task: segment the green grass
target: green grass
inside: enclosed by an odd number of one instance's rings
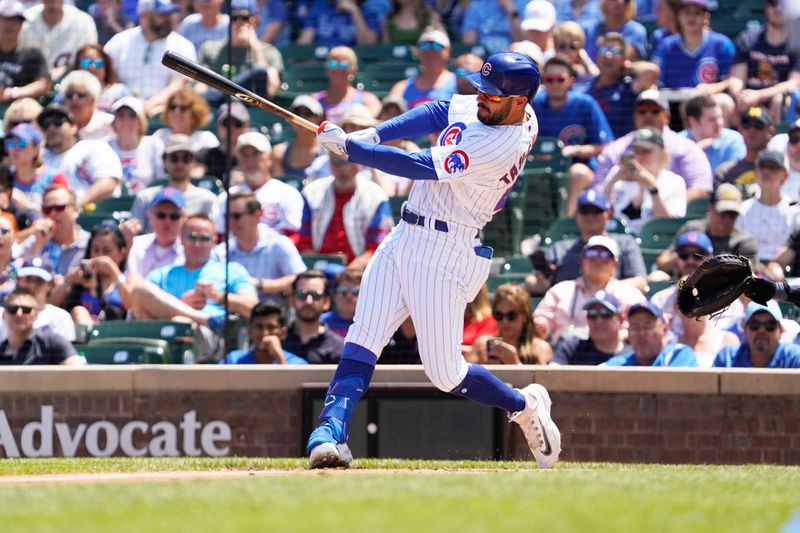
[[[159,532],[250,531],[401,532],[416,531],[456,532],[491,531],[537,532],[638,531],[723,532],[777,531],[800,506],[800,468],[769,466],[686,466],[565,463],[552,471],[537,471],[528,463],[359,460],[351,472],[301,474],[306,462],[300,459],[232,459],[69,459],[0,461],[0,475],[90,472],[139,472],[230,469],[287,470],[282,476],[258,475],[235,479],[135,483],[57,484],[16,486],[0,485],[0,527],[1,531]],[[361,468],[402,470],[358,472]]]

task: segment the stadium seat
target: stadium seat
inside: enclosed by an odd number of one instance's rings
[[[325,271],[328,267],[329,264],[345,266],[345,258],[343,254],[319,254],[307,253],[302,255],[303,260],[307,268]]]
[[[413,50],[408,46],[404,44],[384,44],[361,45],[357,45],[353,47],[359,62],[361,70],[368,64],[385,61],[413,61]]]
[[[280,50],[285,66],[292,70],[296,65],[311,61],[321,61],[325,59],[329,50],[329,46],[312,44],[307,45],[303,44],[289,44],[280,46]]]
[[[192,184],[200,188],[208,190],[216,195],[218,195],[224,191],[224,185],[222,181],[214,176],[204,176],[200,178],[195,178],[191,180]]]
[[[500,275],[515,274],[522,274],[527,275],[532,269],[532,265],[530,257],[523,255],[515,255],[506,258],[500,268]]]
[[[709,203],[708,198],[698,198],[689,202],[687,206],[686,218],[693,219],[697,219],[704,218],[708,211],[708,207]]]
[[[540,137],[537,140],[526,162],[525,170],[544,168],[550,168],[554,172],[563,172],[567,170],[572,159],[564,157],[562,152],[563,144],[558,138],[552,137]]]
[[[151,116],[148,121],[148,126],[147,135],[151,135],[160,128],[165,127],[161,120],[161,112]]]
[[[560,217],[547,229],[543,245],[548,247],[561,240],[572,239],[577,239],[580,235],[580,231],[576,221],[573,217]],[[610,218],[606,224],[606,231],[610,233],[627,233],[627,228],[622,220],[615,218]]]
[[[675,285],[676,282],[672,280],[667,280],[665,281],[648,281],[646,296],[651,297],[656,293],[660,291]]]
[[[467,44],[453,41],[451,49],[451,56],[454,58],[466,53],[472,53],[484,59],[485,59],[490,55],[486,47],[480,44]]]
[[[366,66],[361,70],[357,76],[359,84],[363,86],[363,89],[375,93],[380,99],[388,94],[394,84],[401,80],[416,74],[419,70],[419,63],[412,61],[379,61]]]
[[[408,200],[408,196],[394,196],[390,198],[390,203],[392,210],[392,214],[395,220],[395,221],[399,221],[401,216],[401,209],[404,202]]]
[[[643,256],[644,256],[646,269],[650,267],[658,255],[667,248],[672,241],[678,229],[690,219],[684,218],[657,217],[652,219],[645,223],[640,232],[638,239]]]
[[[107,344],[93,345],[88,344],[75,347],[79,354],[83,356],[89,364],[111,364],[115,365],[124,364],[165,364],[168,353],[164,347],[148,346],[136,344],[127,345],[125,344]]]
[[[303,183],[305,179],[305,176],[282,175],[274,175],[273,178],[285,183],[291,186],[299,191],[302,191]]]
[[[251,126],[255,129],[268,136],[272,144],[275,145],[293,138],[294,133],[288,121],[281,117],[265,110],[253,107],[250,108]]]
[[[123,216],[118,213],[99,213],[91,212],[89,213],[83,213],[78,216],[77,221],[78,225],[85,230],[90,232],[98,225],[102,223],[113,222],[118,224],[128,218]]]
[[[182,363],[185,351],[193,349],[194,337],[193,326],[189,323],[160,320],[138,320],[126,321],[115,321],[99,322],[93,327],[88,336],[88,345],[95,345],[104,339],[137,338],[160,340],[166,341],[169,347],[169,356],[165,362]]]
[[[279,95],[280,99],[289,103],[297,96],[303,94],[308,94],[325,89],[328,84],[326,73],[322,62],[314,62],[312,63],[302,63],[292,66],[291,70],[286,71],[282,77],[282,82]]]
[[[96,203],[93,213],[104,214],[112,214],[116,212],[130,212],[135,196],[129,195],[124,196],[104,198]]]
[[[800,315],[800,309],[794,304],[788,301],[784,300],[777,300],[782,313],[785,318],[793,320],[797,320]]]

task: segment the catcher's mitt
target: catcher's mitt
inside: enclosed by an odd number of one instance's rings
[[[690,318],[713,314],[726,308],[743,293],[748,283],[752,278],[752,272],[749,260],[743,256],[728,254],[722,254],[705,260],[694,272],[680,280],[678,284],[677,305],[680,312]]]

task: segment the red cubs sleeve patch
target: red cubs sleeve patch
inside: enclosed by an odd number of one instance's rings
[[[445,171],[449,174],[453,174],[459,172],[463,172],[467,170],[469,166],[469,156],[462,150],[456,150],[445,158],[443,166]]]

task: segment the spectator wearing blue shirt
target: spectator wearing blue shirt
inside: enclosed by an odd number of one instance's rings
[[[298,44],[314,44],[332,47],[339,46],[350,46],[366,44],[374,44],[378,42],[382,25],[382,20],[377,10],[371,8],[368,1],[364,6],[363,10],[355,0],[315,0],[311,5],[303,22],[303,26],[297,40]]]
[[[647,57],[647,32],[643,25],[634,20],[636,13],[636,0],[600,0],[600,8],[603,18],[600,22],[585,28],[587,39],[586,51],[592,59],[596,61],[596,41],[599,36],[611,31],[621,33],[631,46],[629,58],[634,60]]]
[[[584,28],[592,27],[601,21],[602,17],[599,6],[600,4],[599,0],[554,0],[558,23],[570,21],[576,22]]]
[[[686,102],[685,110],[688,127],[679,134],[696,142],[708,158],[713,172],[715,172],[718,166],[727,161],[734,161],[744,158],[747,152],[743,137],[738,131],[724,127],[723,110],[714,99],[706,95],[701,95],[692,98]]]
[[[286,4],[283,0],[268,0],[263,7],[260,15],[258,25],[256,29],[257,33],[263,41],[277,46],[283,46],[290,43],[290,34],[289,13]]]
[[[461,41],[465,44],[481,44],[487,49],[488,53],[493,53],[507,50],[512,42],[523,40],[523,32],[521,25],[520,12],[514,0],[472,0],[467,8],[461,28]],[[555,15],[553,8],[553,20]]]
[[[343,337],[345,337],[351,324],[352,324],[358,297],[361,280],[363,276],[363,269],[357,268],[348,268],[336,274],[336,283],[333,292],[333,297],[334,309],[323,313],[320,318],[321,322],[331,331]]]
[[[629,342],[633,349],[630,354],[613,357],[606,362],[605,366],[697,367],[696,356],[690,347],[676,342],[672,336],[668,334],[668,322],[660,309],[650,302],[632,304],[628,310],[629,336]]]
[[[748,304],[744,321],[744,342],[739,346],[727,346],[718,353],[713,365],[715,367],[731,367],[790,368],[800,368],[800,345],[779,343],[783,330],[781,325],[782,313],[776,301],[770,300],[766,306],[752,302]]]
[[[677,10],[680,4],[681,0],[656,0],[655,11],[655,20],[657,27],[650,32],[649,44],[651,52],[656,50],[663,39],[678,32],[677,15]]]
[[[247,331],[249,342],[249,350],[239,349],[231,352],[218,364],[297,364],[304,365],[308,363],[305,359],[283,349],[281,344],[287,333],[286,322],[279,306],[269,303],[258,303],[251,311]]]

